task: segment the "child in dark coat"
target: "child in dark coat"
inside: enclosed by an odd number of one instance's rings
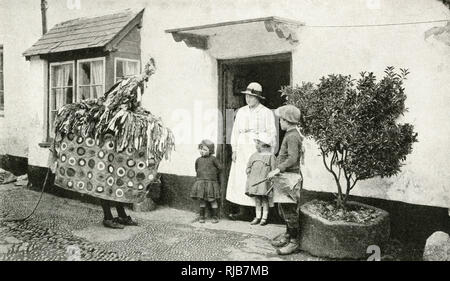
[[[212,211],[212,223],[218,223],[218,204],[217,200],[221,198],[220,191],[220,182],[222,170],[222,167],[217,158],[213,156],[214,152],[214,143],[209,140],[203,140],[198,146],[201,157],[198,158],[195,163],[195,167],[197,175],[196,180],[191,189],[191,198],[198,200],[200,209],[199,214],[199,223],[205,223],[205,208],[208,201],[210,203]]]

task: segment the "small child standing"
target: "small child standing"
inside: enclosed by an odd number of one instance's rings
[[[215,150],[213,141],[207,140],[203,140],[198,147],[201,157],[198,158],[195,163],[195,168],[197,176],[196,180],[191,189],[191,198],[199,200],[199,223],[205,223],[205,208],[208,201],[210,203],[212,211],[212,223],[218,223],[218,206],[217,199],[221,199],[220,192],[220,186],[222,167],[217,158],[213,156]]]
[[[259,134],[255,139],[256,147],[257,151],[249,159],[246,171],[247,174],[246,195],[250,196],[255,198],[255,217],[251,223],[253,225],[259,224],[263,226],[267,224],[267,220],[269,211],[269,206],[273,207],[273,199],[272,192],[269,192],[270,186],[270,182],[265,180],[269,172],[276,168],[276,159],[271,150],[271,140],[269,136],[265,134]]]

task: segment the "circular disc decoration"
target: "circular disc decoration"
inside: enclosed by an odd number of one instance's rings
[[[69,133],[67,136],[67,138],[71,141],[74,139],[75,135],[73,133]]]
[[[127,154],[131,156],[132,154],[133,156],[134,150],[133,148],[132,148],[127,148],[126,151]]]
[[[81,190],[84,189],[85,185],[85,183],[81,181],[77,183],[77,188]]]
[[[95,141],[91,138],[87,138],[86,141],[86,145],[89,147],[91,147],[95,145]]]
[[[124,160],[124,158],[123,157],[119,155],[119,157],[118,155],[116,159],[118,163],[122,163]]]
[[[76,164],[76,159],[74,157],[70,157],[68,163],[69,161],[69,164],[73,166],[74,165]]]
[[[103,157],[104,159],[105,153],[105,152],[101,150],[98,152],[98,157],[102,159]]]
[[[71,145],[68,149],[69,152],[74,152],[75,148],[72,146]]]
[[[140,151],[138,154],[139,158],[141,158],[145,157],[145,152],[144,151]]]
[[[87,154],[89,156],[87,157],[92,157],[96,155],[96,152],[93,150],[89,150]]]
[[[150,174],[148,177],[148,178],[151,182],[154,178],[153,174]]]
[[[116,196],[120,198],[121,197],[123,197],[124,193],[122,189],[117,189],[116,192]]]
[[[145,180],[145,174],[141,172],[137,173],[136,177],[138,181],[142,181]]]
[[[127,166],[130,167],[134,167],[136,163],[135,162],[133,159],[128,159],[127,162]]]
[[[83,147],[79,147],[77,150],[77,153],[79,156],[83,156],[84,155],[86,151]]]
[[[125,192],[125,196],[127,199],[131,199],[133,196],[133,190],[129,189]]]
[[[95,167],[95,161],[92,159],[91,158],[88,162],[88,166],[92,169]]]
[[[114,167],[112,165],[108,165],[108,172],[112,174],[114,171]]]
[[[78,174],[79,176],[79,177],[83,178],[85,175],[84,171],[82,170],[80,170]]]
[[[119,177],[123,177],[125,174],[125,169],[123,167],[119,167],[117,170],[117,172],[116,172]]]
[[[141,170],[145,168],[145,163],[142,161],[140,161],[137,166],[139,170],[140,169]]]
[[[68,181],[67,185],[69,188],[73,188],[73,182],[72,181]]]
[[[61,150],[64,151],[67,149],[67,143],[63,142],[62,142],[61,146]]]
[[[113,189],[110,187],[108,187],[107,189],[107,193],[110,197],[113,193]]]
[[[119,186],[123,186],[124,182],[123,180],[119,178],[119,179],[116,180],[116,185]]]
[[[61,157],[61,161],[64,162],[67,160],[66,154],[65,156],[64,153]]]
[[[59,171],[60,175],[63,175],[64,177],[65,173],[65,169],[62,167],[60,167]]]
[[[114,148],[114,143],[111,139],[110,141],[107,141],[106,144],[106,148],[109,150],[113,150]]]
[[[127,176],[131,179],[134,178],[135,174],[134,170],[131,170],[131,169],[127,172]]]
[[[127,186],[131,188],[132,186],[133,188],[133,184],[134,185],[132,181],[128,181]]]
[[[88,191],[92,191],[93,190],[93,186],[92,183],[88,182],[86,188]]]
[[[97,179],[99,182],[103,182],[105,178],[105,176],[103,174],[99,173],[97,173]]]
[[[90,180],[91,178],[92,180],[93,176],[92,172],[88,172],[87,175]]]
[[[113,155],[112,153],[108,155],[108,161],[111,162],[114,160],[114,153]]]
[[[111,186],[114,184],[114,178],[112,177],[108,177],[106,182],[107,182],[108,185]]]
[[[145,187],[141,184],[138,185],[138,190],[143,190],[144,188]]]
[[[71,168],[68,168],[67,170],[67,174],[69,177],[73,177],[75,174],[75,170]]]
[[[98,193],[102,193],[104,190],[105,189],[101,186],[97,186],[96,190]]]
[[[105,164],[103,162],[99,162],[97,165],[98,170],[102,171],[103,170],[105,169]]]
[[[84,159],[79,159],[78,164],[83,167],[84,165],[85,167],[86,161]]]
[[[83,143],[84,139],[83,137],[79,136],[77,139],[77,143],[79,144]]]

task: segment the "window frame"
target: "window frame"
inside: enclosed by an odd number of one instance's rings
[[[106,82],[106,59],[103,55],[103,57],[99,57],[84,59],[76,60],[77,64],[76,75],[77,76],[76,81],[76,87],[75,102],[78,102],[82,100],[80,99],[79,98],[79,91],[80,87],[90,87],[90,91],[91,91],[91,87],[100,86],[100,84],[80,85],[80,81],[81,77],[80,72],[81,69],[80,64],[82,63],[89,62],[102,61],[103,65],[103,82],[101,85],[103,88],[102,94],[103,93],[105,92]],[[90,75],[92,78],[92,66],[90,69]]]
[[[48,94],[48,98],[49,98],[47,106],[48,110],[47,109],[48,123],[48,131],[47,135],[50,137],[53,137],[53,124],[51,124],[55,121],[51,119],[51,115],[52,111],[56,111],[56,112],[60,109],[53,110],[52,107],[52,92],[54,88],[52,84],[53,78],[53,74],[52,67],[54,66],[71,64],[72,66],[73,79],[72,86],[71,85],[72,89],[73,96],[72,103],[75,102],[76,94],[76,83],[75,85],[76,77],[75,60],[70,60],[66,61],[50,62],[48,68],[49,66],[49,76],[48,89],[49,93]],[[69,87],[58,87],[60,88],[69,88],[70,86]]]
[[[2,58],[2,63],[0,66],[1,79],[2,79],[1,83],[3,87],[3,89],[0,89],[0,93],[2,94],[3,98],[3,104],[0,105],[0,117],[4,117],[5,103],[5,93],[4,89],[5,87],[4,70],[5,58],[4,53],[4,49],[3,45],[0,44],[0,51]]]
[[[141,71],[141,61],[138,59],[132,59],[119,57],[115,57],[114,60],[114,84],[118,82],[117,78],[117,63],[118,61],[131,62],[137,62],[137,73],[135,74],[139,74]]]

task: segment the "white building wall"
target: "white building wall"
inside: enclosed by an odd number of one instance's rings
[[[331,73],[351,74],[356,78],[360,71],[372,71],[380,77],[387,65],[410,69],[410,74],[405,84],[409,111],[402,120],[414,124],[419,138],[400,175],[389,179],[376,179],[364,182],[355,188],[353,194],[434,206],[450,207],[450,176],[448,161],[450,128],[449,123],[450,47],[430,38],[425,41],[424,32],[434,26],[442,26],[446,23],[376,27],[329,28],[312,26],[325,25],[356,25],[424,21],[450,18],[450,11],[437,0],[400,0],[300,1],[292,0],[274,1],[264,0],[154,1],[137,0],[125,1],[92,1],[80,0],[80,9],[69,9],[66,1],[50,0],[48,13],[49,27],[59,22],[73,18],[109,13],[120,9],[146,7],[143,27],[141,31],[143,64],[150,54],[156,59],[158,70],[152,78],[142,103],[174,130],[178,145],[170,160],[161,164],[161,172],[191,176],[195,175],[193,164],[198,155],[196,144],[204,137],[217,141],[217,104],[218,82],[216,57],[231,58],[272,53],[268,39],[271,35],[275,40],[277,35],[268,33],[240,35],[234,38],[215,38],[210,41],[215,44],[209,52],[187,47],[184,43],[176,43],[166,29],[269,16],[279,16],[305,22],[306,26],[299,29],[300,43],[293,53],[293,82],[299,84],[303,81],[317,82],[321,76]],[[0,3],[2,22],[0,28],[0,41],[5,47],[6,116],[0,122],[0,149],[14,155],[28,157],[31,165],[46,166],[47,150],[36,146],[43,138],[43,86],[39,81],[44,75],[35,70],[45,67],[36,61],[26,62],[20,54],[40,37],[40,10],[37,1],[19,1],[5,0]],[[335,191],[332,177],[325,172],[317,152],[310,143],[308,147],[305,186],[309,190]],[[246,36],[251,36],[257,45],[245,43]],[[5,12],[6,7],[15,13]]]

